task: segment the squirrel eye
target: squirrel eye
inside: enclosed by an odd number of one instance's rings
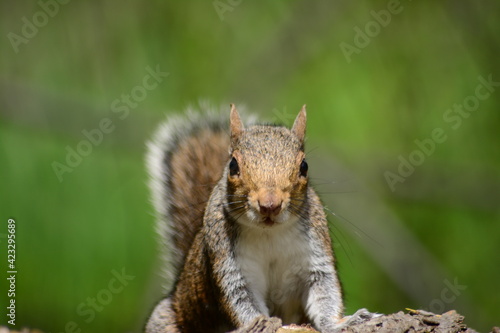
[[[300,165],[300,176],[305,177],[307,177],[308,168],[308,164],[307,163],[304,158],[304,161],[303,159]]]
[[[233,156],[229,164],[229,170],[230,176],[235,176],[239,175],[239,168],[238,163],[234,157]]]

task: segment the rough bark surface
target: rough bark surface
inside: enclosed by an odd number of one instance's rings
[[[340,330],[339,333],[370,333],[374,332],[381,333],[397,332],[406,333],[418,333],[422,332],[437,333],[477,333],[474,329],[468,328],[464,322],[464,317],[459,314],[455,311],[450,311],[440,315],[421,310],[409,310],[408,313],[401,312],[377,317],[363,323],[345,327]],[[307,325],[300,326],[296,325],[281,326],[281,320],[277,318],[271,318],[259,317],[250,325],[231,332],[232,333],[318,333],[311,326]],[[0,333],[42,333],[42,331],[35,329],[23,329],[19,331],[10,330],[6,327],[0,327]],[[500,327],[493,327],[490,332],[493,333],[500,333]]]
[[[478,333],[469,328],[463,323],[464,317],[454,311],[450,311],[440,315],[420,310],[414,311],[407,313],[400,312],[371,319],[367,322],[357,325],[345,328],[342,332],[351,333],[358,333],[362,332],[366,333],[375,332],[424,332],[447,333],[463,332],[470,333]]]
[[[339,333],[380,333],[391,332],[418,333],[423,332],[436,333],[477,333],[474,329],[468,328],[464,321],[464,317],[453,310],[439,315],[422,310],[409,310],[409,313],[400,312],[392,314],[380,316],[359,324],[347,326],[339,330]],[[275,318],[262,318],[257,319],[250,325],[230,333],[310,333],[318,332],[310,326],[305,326],[291,325],[281,327],[276,331],[277,324],[279,328],[281,322]],[[500,328],[494,326],[490,332],[495,333],[500,333]]]

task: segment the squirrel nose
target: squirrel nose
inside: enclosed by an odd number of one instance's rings
[[[259,203],[260,213],[265,216],[274,216],[279,214],[281,210],[281,201],[277,201],[269,200],[265,202],[264,203],[259,201]]]

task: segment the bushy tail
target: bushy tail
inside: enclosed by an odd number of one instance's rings
[[[219,115],[213,112],[206,114],[195,113],[191,111],[184,117],[169,117],[166,122],[160,125],[152,140],[148,142],[147,165],[150,177],[150,186],[152,193],[152,201],[157,214],[157,230],[160,235],[166,263],[164,267],[168,279],[167,286],[168,290],[182,266],[196,234],[201,227],[205,206],[214,187],[221,178],[225,164],[229,161],[229,149],[228,116]]]

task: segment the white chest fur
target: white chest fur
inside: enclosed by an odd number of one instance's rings
[[[261,312],[266,315],[279,316],[285,324],[300,321],[303,316],[303,301],[310,262],[310,251],[306,236],[296,220],[264,229],[243,226],[236,248],[237,259],[245,278]]]

